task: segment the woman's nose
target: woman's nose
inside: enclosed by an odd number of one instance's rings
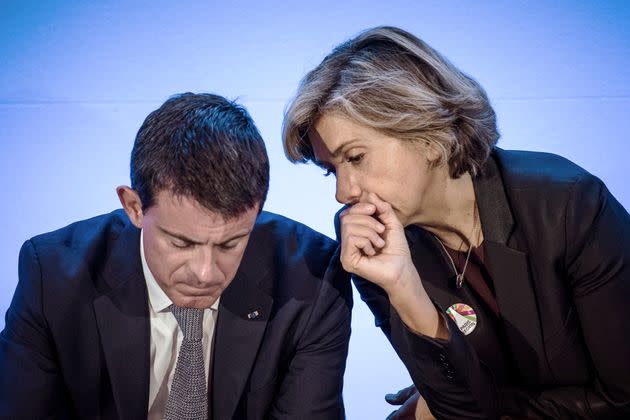
[[[361,193],[361,189],[355,180],[352,177],[338,172],[336,180],[336,192],[335,197],[338,202],[342,204],[346,204],[351,205],[358,201],[360,197]]]

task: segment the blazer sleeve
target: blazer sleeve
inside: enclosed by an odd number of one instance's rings
[[[352,297],[349,275],[343,270],[339,261],[339,251],[338,246],[331,259],[305,327],[281,384],[269,415],[273,419],[344,419],[345,415],[342,397],[343,379],[348,351],[350,332]]]
[[[41,270],[36,250],[32,242],[28,240],[21,248],[19,260],[19,281],[12,301],[5,318],[5,328],[0,334],[0,399],[0,418],[43,418],[56,417],[64,407],[60,403],[65,400],[63,384],[53,345],[42,310],[43,303]]]
[[[630,216],[599,179],[589,174],[584,174],[574,185],[565,212],[565,251],[562,278],[572,296],[591,367],[592,376],[586,385],[548,387],[538,390],[511,389],[503,391],[504,411],[515,415],[551,418],[615,419],[630,418],[630,324],[626,319],[625,309],[630,299]]]
[[[630,418],[630,324],[625,313],[630,297],[630,216],[599,179],[587,174],[581,181],[576,183],[571,202],[567,206],[566,225],[567,239],[565,259],[569,284],[594,372],[591,384],[583,390],[584,406],[588,407],[594,418],[606,418],[615,417]]]
[[[599,179],[589,174],[584,174],[574,184],[565,212],[565,251],[562,278],[572,296],[591,366],[592,376],[586,385],[548,387],[538,390],[513,389],[502,390],[503,412],[517,416],[556,418],[613,419],[630,418],[630,325],[625,318],[625,309],[630,299],[630,216]]]

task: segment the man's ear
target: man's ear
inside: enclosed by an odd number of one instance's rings
[[[131,221],[136,227],[141,228],[143,219],[142,202],[137,192],[128,186],[117,186],[116,191],[123,208]]]

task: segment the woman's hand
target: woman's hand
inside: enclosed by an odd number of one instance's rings
[[[403,227],[394,212],[390,204],[383,201],[374,193],[369,193],[367,202],[360,202],[345,210],[340,214],[341,234],[341,262],[345,270],[368,280],[382,287],[388,294],[405,281],[411,281],[418,277],[411,258]]]
[[[448,330],[444,321],[427,295],[411,257],[403,227],[390,204],[383,201],[375,193],[368,193],[366,202],[360,202],[345,210],[340,214],[341,246],[341,253],[340,257],[343,268],[347,271],[374,283],[384,289],[388,295],[390,302],[406,326],[416,333],[444,339],[448,339]]]

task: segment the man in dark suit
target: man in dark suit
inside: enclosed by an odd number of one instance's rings
[[[172,98],[148,116],[137,135],[131,158],[131,185],[116,188],[123,208],[28,240],[22,248],[19,261],[19,282],[0,337],[0,418],[211,418],[215,419],[301,418],[343,418],[341,389],[350,332],[351,291],[347,275],[338,267],[335,242],[287,218],[261,211],[268,189],[269,166],[264,144],[251,118],[243,108],[216,95],[187,93]]]

